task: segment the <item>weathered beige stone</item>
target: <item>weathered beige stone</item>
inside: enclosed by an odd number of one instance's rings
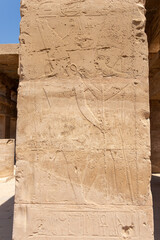
[[[0,139],[0,178],[6,177],[10,177],[13,176],[14,172],[14,154],[15,144],[15,140],[13,139]]]
[[[22,19],[21,23],[20,48],[20,80],[18,102],[17,157],[16,190],[15,207],[14,240],[71,240],[112,239],[149,240],[153,239],[152,206],[150,187],[151,166],[150,161],[148,73],[148,46],[145,31],[144,1],[128,0],[97,0],[91,1],[79,0],[44,1],[40,0],[28,1],[22,0],[21,5]]]

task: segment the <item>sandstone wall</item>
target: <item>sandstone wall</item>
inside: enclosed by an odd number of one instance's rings
[[[148,46],[145,32],[144,1],[132,0],[93,0],[72,0],[50,1],[34,0],[30,1],[22,0],[21,5],[21,12],[22,16],[20,42],[20,69],[21,77],[18,100],[17,155],[16,190],[14,229],[14,240],[71,240],[112,239],[149,240],[153,239],[152,212],[152,205],[150,189],[150,178],[151,174],[150,159],[149,116],[148,71]]]
[[[15,140],[11,139],[0,139],[0,178],[6,177],[10,177],[13,176],[14,172],[14,160]]]

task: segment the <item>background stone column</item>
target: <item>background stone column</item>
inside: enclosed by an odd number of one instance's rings
[[[13,177],[14,173],[14,159],[15,153],[14,155],[15,147],[15,140],[13,139],[0,139],[0,171],[0,178],[11,177]]]
[[[73,0],[49,1],[36,0],[28,1],[22,0],[21,5],[22,16],[20,42],[20,70],[21,78],[19,87],[18,106],[16,195],[15,202],[14,240],[28,239],[33,240],[52,240],[89,239],[103,240],[120,239],[149,240],[153,239],[152,212],[152,205],[150,187],[151,168],[150,163],[149,112],[148,75],[148,46],[145,32],[144,1],[128,0],[93,0]]]

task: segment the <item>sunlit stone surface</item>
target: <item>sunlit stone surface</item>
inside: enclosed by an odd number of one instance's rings
[[[137,240],[153,240],[152,211],[152,205],[150,189],[150,178],[151,174],[150,159],[148,74],[148,46],[145,32],[144,1],[128,0],[87,0],[56,0],[48,1],[36,0],[28,1],[22,0],[21,7],[22,16],[20,42],[20,79],[18,103],[17,156],[16,191],[14,225],[14,240],[85,240],[95,239],[100,240],[120,240],[124,239]]]

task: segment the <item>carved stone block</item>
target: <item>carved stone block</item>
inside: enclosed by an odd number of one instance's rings
[[[21,67],[21,77],[18,100],[17,165],[16,184],[14,240],[28,239],[35,240],[68,240],[72,239],[85,240],[97,239],[116,240],[122,239],[147,240],[153,239],[152,212],[152,205],[150,187],[151,168],[150,163],[148,68],[148,58],[147,41],[144,29],[145,24],[144,5],[141,1],[129,0],[115,1],[97,0],[93,1],[75,0],[48,1],[36,0],[30,2],[23,0],[21,6],[22,16],[20,41]]]

